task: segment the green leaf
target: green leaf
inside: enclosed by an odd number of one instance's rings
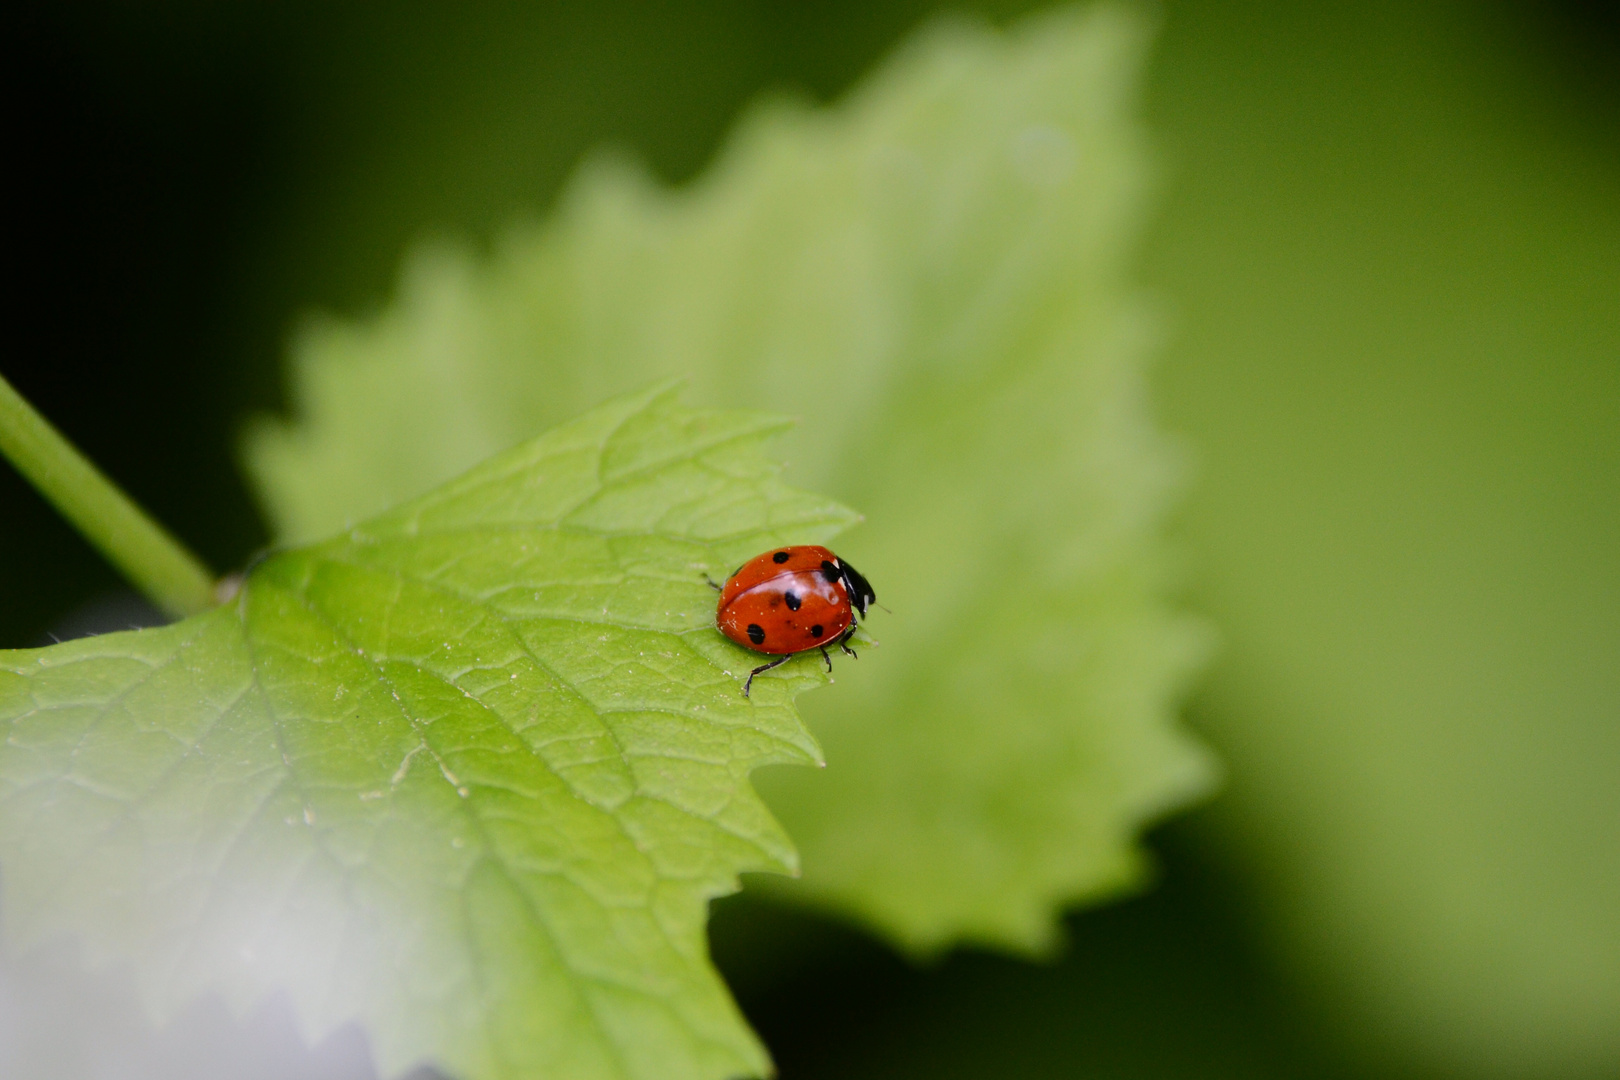
[[[615,401],[341,537],[260,562],[230,605],[173,626],[0,655],[0,853],[7,929],[15,943],[76,932],[93,956],[132,960],[151,1005],[165,1013],[212,987],[241,1007],[274,988],[287,989],[311,1036],[352,1019],[365,1023],[387,1075],[427,1059],[463,1078],[721,1077],[761,1073],[769,1063],[707,960],[706,901],[734,889],[739,870],[793,871],[794,849],[746,781],[759,764],[819,762],[820,752],[791,707],[791,695],[824,679],[816,662],[799,661],[756,681],[751,701],[740,695],[741,676],[757,659],[713,629],[713,594],[701,577],[787,538],[829,537],[853,519],[848,510],[784,487],[758,449],[784,422],[756,413],[686,411],[664,389]]]
[[[896,614],[873,618],[883,655],[841,665],[839,688],[813,711],[833,768],[823,775],[764,774],[764,791],[806,855],[795,895],[865,921],[918,951],[966,938],[1036,951],[1052,943],[1059,907],[1142,879],[1135,836],[1144,823],[1208,792],[1214,772],[1208,755],[1173,724],[1174,706],[1204,650],[1205,632],[1169,606],[1158,527],[1178,481],[1177,457],[1147,415],[1143,369],[1152,329],[1124,276],[1149,175],[1134,100],[1146,32],[1140,20],[1114,7],[1047,15],[1004,33],[956,22],[934,25],[833,109],[770,101],[751,113],[706,177],[669,193],[620,160],[588,163],[550,221],[510,233],[487,262],[439,247],[409,260],[396,302],[374,321],[313,323],[298,342],[291,367],[299,420],[261,423],[249,439],[248,466],[284,536],[314,535],[408,494],[592,400],[658,376],[683,375],[705,400],[784,407],[805,419],[787,441],[797,474],[872,514],[842,549]]]

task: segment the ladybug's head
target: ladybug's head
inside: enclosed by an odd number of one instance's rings
[[[872,592],[872,585],[853,567],[840,558],[837,562],[821,562],[821,571],[828,581],[843,581],[845,593],[849,594],[849,606],[854,607],[864,620],[867,615],[867,604],[876,604],[879,595]]]

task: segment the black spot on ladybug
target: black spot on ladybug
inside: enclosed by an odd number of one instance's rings
[[[786,551],[778,551],[773,556],[773,561],[779,565],[788,561],[790,557],[789,553]]]
[[[801,605],[801,600],[799,596],[790,591],[784,594],[784,598],[787,606],[791,611],[796,611],[800,609]]]
[[[828,560],[824,560],[821,565],[821,572],[825,579],[830,583],[836,583],[842,579],[843,573],[839,566],[835,563]]]
[[[818,638],[823,634],[823,627],[819,624],[811,626],[810,631],[811,636]]]
[[[743,566],[739,566],[736,571],[734,571],[731,577],[734,578],[740,573]]]
[[[762,627],[757,624],[749,624],[747,628],[747,633],[750,640],[756,645],[763,644],[765,637],[765,633]]]

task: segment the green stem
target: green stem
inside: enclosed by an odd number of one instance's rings
[[[178,617],[199,613],[214,605],[214,579],[204,564],[138,507],[40,415],[0,375],[0,452],[137,588],[163,610]]]

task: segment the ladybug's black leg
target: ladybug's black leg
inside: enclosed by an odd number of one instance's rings
[[[848,643],[856,631],[856,627],[852,625],[840,638],[838,643],[841,650],[852,658],[858,659],[858,654],[850,647]]]
[[[791,658],[791,654],[781,656],[771,662],[758,666],[751,671],[746,681],[743,691],[745,698],[750,696],[751,684],[754,677],[766,671],[781,665]]]
[[[723,591],[721,585],[717,583],[705,573],[703,577],[706,583],[717,592]]]
[[[819,647],[824,659],[826,666],[827,673],[831,674],[832,668],[830,656],[827,652],[825,645]]]

